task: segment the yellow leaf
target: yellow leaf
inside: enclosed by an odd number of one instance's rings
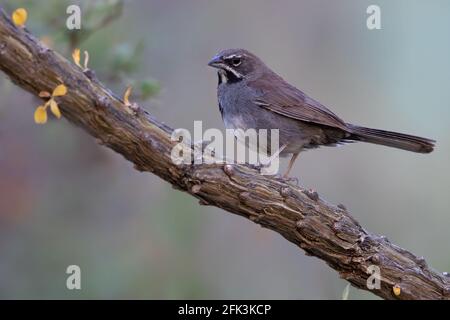
[[[72,57],[76,65],[80,67],[81,69],[80,60],[80,49],[76,48],[76,50],[75,48],[72,54]]]
[[[58,85],[54,90],[52,94],[53,97],[64,96],[67,92],[67,87],[65,85],[61,84],[62,85]]]
[[[44,109],[48,109],[47,108],[50,104],[51,100],[54,100],[52,99],[48,100],[47,102],[45,102],[44,106],[43,104]]]
[[[131,106],[131,103],[129,102],[129,98],[131,94],[132,89],[131,85],[130,87],[128,87],[124,94],[124,96],[123,100],[125,105],[127,106]]]
[[[48,92],[46,91],[42,91],[39,93],[39,97],[43,98],[47,98],[51,96],[52,95]]]
[[[40,124],[45,124],[47,121],[47,115],[46,110],[44,106],[39,106],[35,111],[34,115],[34,119],[35,123]]]
[[[59,119],[61,117],[61,113],[59,108],[58,105],[55,100],[51,99],[50,102],[50,109],[53,114]]]
[[[393,288],[393,292],[395,296],[399,296],[401,293],[401,289],[399,285],[397,283]]]
[[[12,14],[12,19],[15,25],[19,27],[21,27],[25,25],[27,18],[27,13],[26,9],[22,8],[17,8]]]

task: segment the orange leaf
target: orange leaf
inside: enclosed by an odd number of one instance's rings
[[[75,48],[72,54],[72,57],[76,65],[80,67],[81,69],[80,60],[80,49],[76,48],[76,50]]]
[[[15,25],[19,27],[21,27],[25,25],[27,18],[27,14],[28,16],[26,9],[22,8],[17,8],[12,14],[12,19]]]
[[[39,106],[35,111],[34,115],[34,119],[35,123],[40,124],[45,124],[47,121],[47,115],[46,110],[44,106]]]
[[[132,87],[130,87],[132,86],[128,87],[124,94],[124,96],[123,100],[125,105],[127,106],[131,106],[131,104],[129,100],[130,94],[131,96]]]
[[[61,117],[61,113],[59,108],[58,105],[55,100],[51,99],[50,102],[50,109],[53,114],[59,119]]]
[[[52,94],[53,97],[63,96],[66,95],[67,91],[67,87],[63,84],[59,84],[54,90]]]
[[[395,296],[399,296],[401,293],[401,289],[399,285],[397,283],[393,288],[393,292]]]

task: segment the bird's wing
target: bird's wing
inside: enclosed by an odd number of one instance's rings
[[[317,101],[309,97],[301,91],[286,82],[280,78],[275,79],[261,78],[247,84],[253,88],[257,96],[254,100],[254,103],[273,112],[280,114],[284,116],[299,120],[341,129],[347,132],[348,128],[346,123],[335,114]]]

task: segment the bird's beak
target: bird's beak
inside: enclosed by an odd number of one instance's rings
[[[215,67],[213,68],[218,68],[223,65],[223,61],[221,56],[220,55],[216,55],[216,57],[215,55],[211,61],[209,61],[208,66]]]

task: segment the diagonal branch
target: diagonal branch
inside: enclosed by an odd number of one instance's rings
[[[293,186],[280,179],[260,175],[255,169],[240,165],[207,164],[187,166],[177,166],[171,160],[170,153],[175,144],[170,137],[172,129],[153,118],[145,111],[127,106],[97,80],[91,71],[84,72],[57,53],[46,47],[25,29],[15,27],[2,10],[0,14],[0,68],[15,84],[36,96],[42,91],[50,91],[62,82],[68,87],[68,94],[57,99],[63,116],[76,125],[85,129],[102,144],[121,154],[135,165],[136,170],[154,173],[177,188],[189,193],[200,200],[200,204],[217,206],[227,211],[244,217],[276,232],[311,255],[318,257],[356,287],[367,290],[385,299],[450,299],[450,277],[428,267],[424,260],[378,236],[366,231],[344,208],[331,205],[319,198],[317,194]],[[366,285],[372,265],[379,267],[381,272],[381,285],[379,289],[369,290]]]

